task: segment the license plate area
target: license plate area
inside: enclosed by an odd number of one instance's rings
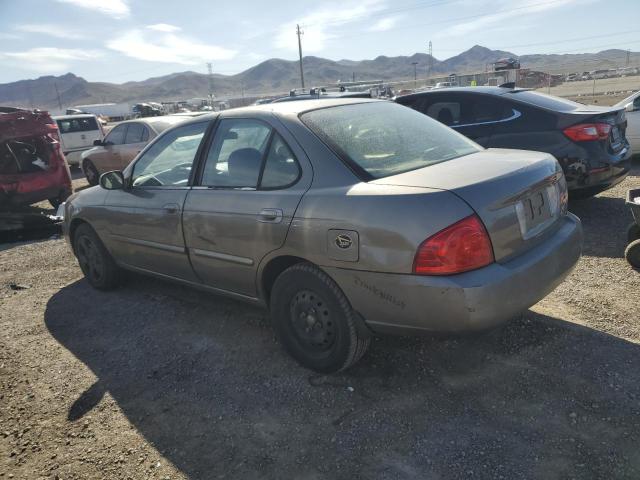
[[[559,194],[557,185],[554,184],[546,188],[541,189],[528,196],[516,203],[516,211],[520,227],[522,237],[526,240],[537,235],[547,228],[553,222],[559,211]]]

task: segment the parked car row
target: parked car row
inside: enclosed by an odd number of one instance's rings
[[[299,95],[269,104],[194,116],[167,116],[121,122],[92,148],[81,153],[82,167],[93,187],[72,195],[64,204],[64,230],[86,278],[95,288],[107,290],[118,286],[123,270],[137,271],[262,305],[270,310],[273,326],[284,348],[304,366],[324,373],[346,369],[364,354],[374,333],[460,332],[481,330],[504,322],[543,298],[567,276],[580,256],[582,239],[580,220],[567,211],[568,194],[592,195],[621,181],[629,172],[631,148],[627,139],[627,115],[636,112],[637,95],[614,107],[591,107],[523,89],[494,87],[470,88],[455,87],[396,97],[395,102],[319,94],[312,100]],[[37,166],[46,152],[62,159],[58,131],[76,128],[32,112],[39,121],[40,136],[32,140],[33,148],[6,143],[5,158],[20,164],[21,155]],[[67,196],[70,190],[60,190],[58,199]]]
[[[560,98],[525,89],[494,87],[462,87],[436,91],[432,90],[396,98],[396,102],[412,108],[441,122],[487,148],[513,148],[546,152],[552,154],[562,166],[570,190],[574,195],[589,196],[609,188],[623,180],[630,170],[631,148],[626,138],[627,118],[624,106],[618,105],[611,107],[588,106]]]

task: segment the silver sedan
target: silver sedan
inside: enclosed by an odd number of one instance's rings
[[[555,158],[545,153],[504,150],[486,150],[447,127],[415,111],[390,102],[353,99],[291,102],[251,107],[202,116],[168,130],[150,143],[124,171],[105,172],[97,186],[73,195],[65,205],[65,231],[88,283],[101,290],[117,287],[124,269],[153,275],[262,305],[270,310],[273,326],[284,348],[303,365],[319,372],[333,372],[349,367],[364,354],[374,333],[462,332],[485,329],[509,320],[551,292],[568,274],[581,254],[582,234],[579,220],[567,211],[567,191],[562,171]]]

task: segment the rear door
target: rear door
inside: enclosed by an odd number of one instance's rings
[[[246,118],[227,118],[220,120],[204,158],[204,162],[199,177],[199,184],[190,191],[185,204],[183,219],[185,239],[193,267],[199,278],[207,285],[220,289],[251,297],[256,297],[256,273],[258,265],[265,255],[283,245],[291,222],[301,197],[310,185],[312,174],[311,167],[303,152],[288,131],[277,124],[270,115],[268,119]]]
[[[633,100],[633,112],[626,112],[627,124],[626,135],[629,142],[634,153],[640,153],[640,95]]]
[[[124,169],[140,152],[148,142],[149,138],[149,132],[148,128],[144,123],[138,122],[132,122],[128,124],[128,128],[125,137],[124,144],[119,148],[120,159],[120,170]]]

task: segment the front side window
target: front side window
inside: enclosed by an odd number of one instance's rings
[[[135,164],[132,177],[134,186],[170,187],[187,186],[192,166],[201,141],[208,126],[208,121],[178,127],[162,136],[154,143],[150,147]]]
[[[127,128],[127,124],[122,124],[124,125],[119,125],[113,128],[109,134],[106,137],[104,141],[105,143],[115,145],[120,145],[124,143],[125,136]]]
[[[371,102],[318,109],[301,115],[301,120],[328,145],[365,180],[389,176],[435,164],[480,151],[481,147],[455,131],[412,109],[390,102]]]

